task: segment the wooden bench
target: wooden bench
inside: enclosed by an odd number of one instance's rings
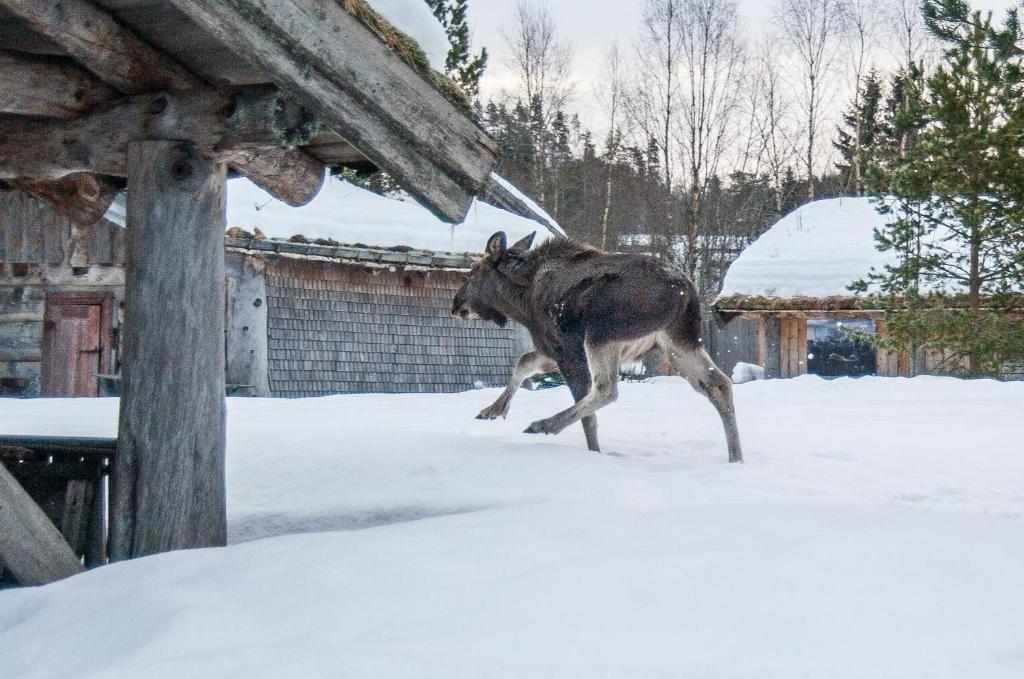
[[[116,451],[116,440],[111,438],[0,436],[0,463],[9,474],[0,473],[0,526],[0,587],[16,584],[37,584],[61,577],[71,572],[107,563],[107,511],[108,479]],[[79,563],[77,567],[69,562],[72,558]]]

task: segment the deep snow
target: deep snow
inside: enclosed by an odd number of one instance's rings
[[[856,280],[867,277],[873,268],[880,271],[887,265],[895,262],[894,253],[878,251],[874,237],[874,230],[885,225],[888,218],[879,214],[868,197],[844,197],[818,200],[801,206],[783,217],[744,250],[728,269],[723,283],[722,296],[739,294],[775,297],[851,295],[848,286]]]
[[[544,439],[519,433],[528,423],[568,404],[565,388],[517,394],[509,419],[492,422],[472,419],[499,391],[482,390],[450,395],[362,395],[300,400],[229,399],[228,483],[231,547],[163,555],[107,567],[43,588],[0,592],[0,678],[64,677],[689,677],[972,678],[1024,676],[1024,455],[1024,384],[931,377],[822,380],[807,376],[791,380],[755,381],[735,387],[747,464],[728,465],[720,423],[711,408],[676,377],[621,385],[620,400],[599,413],[604,456],[585,451],[579,430]],[[0,432],[109,435],[115,430],[116,400],[0,400]]]

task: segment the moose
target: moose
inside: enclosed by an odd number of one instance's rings
[[[540,372],[559,370],[574,397],[575,405],[550,417],[532,423],[524,432],[554,434],[581,420],[589,450],[599,451],[595,411],[616,400],[620,361],[634,361],[656,345],[665,353],[674,369],[715,406],[724,425],[730,462],[743,462],[733,402],[731,380],[720,371],[700,344],[701,310],[695,287],[685,274],[655,257],[633,254],[607,254],[588,245],[565,238],[552,239],[531,250],[535,232],[508,247],[506,233],[497,232],[488,239],[483,257],[477,262],[453,299],[451,314],[457,318],[489,320],[503,327],[511,318],[529,330],[535,349],[519,357],[507,388],[494,403],[479,413],[480,420],[507,416],[511,399],[524,379]]]

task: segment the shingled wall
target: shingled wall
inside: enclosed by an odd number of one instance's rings
[[[381,392],[453,392],[469,389],[480,383],[490,386],[505,384],[522,346],[520,333],[511,326],[503,329],[488,323],[455,321],[449,313],[452,296],[463,280],[458,271],[370,268],[350,263],[282,258],[267,262],[266,277],[269,373],[271,394],[287,398],[342,393]]]

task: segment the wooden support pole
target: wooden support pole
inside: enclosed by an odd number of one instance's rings
[[[117,453],[112,480],[110,558],[117,560],[177,549],[226,544],[225,467],[224,291],[225,165],[201,159],[190,144],[168,141],[146,141],[133,144],[128,156],[127,251],[120,416]]]
[[[73,575],[83,570],[82,565],[60,532],[4,466],[0,463],[0,559],[5,569],[11,572],[17,582],[24,585],[41,585]]]

